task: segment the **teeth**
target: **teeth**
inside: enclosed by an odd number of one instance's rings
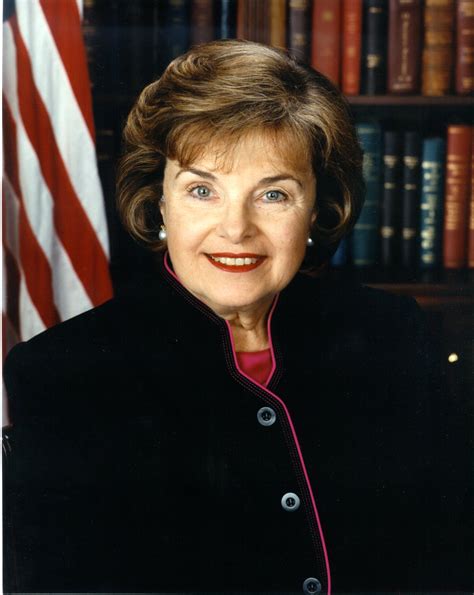
[[[237,258],[219,257],[215,257],[211,255],[211,257],[213,260],[229,266],[240,266],[254,264],[257,262],[258,258],[251,258],[247,257],[243,258]]]

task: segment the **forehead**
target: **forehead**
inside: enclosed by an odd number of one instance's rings
[[[263,168],[268,171],[297,173],[308,177],[313,175],[311,156],[306,139],[298,139],[295,134],[290,134],[280,131],[258,131],[243,134],[236,138],[229,137],[217,138],[193,147],[182,146],[180,151],[176,151],[176,155],[172,157],[181,167],[201,166],[210,171],[226,174],[239,171],[244,168]]]

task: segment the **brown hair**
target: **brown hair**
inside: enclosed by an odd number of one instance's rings
[[[307,66],[299,63],[282,50],[247,41],[221,40],[197,46],[171,62],[161,77],[143,90],[128,117],[124,130],[124,152],[119,165],[117,189],[118,209],[125,227],[136,239],[156,250],[162,247],[158,234],[161,217],[159,209],[165,163],[167,158],[178,160],[182,165],[189,165],[217,143],[228,148],[231,156],[233,146],[246,135],[258,132],[275,136],[275,143],[287,160],[304,151],[310,155],[317,182],[316,209],[317,215],[312,232],[314,247],[308,251],[310,264],[317,266],[328,260],[335,251],[340,240],[350,232],[360,212],[365,190],[362,174],[362,153],[346,101],[334,85],[324,76]]]

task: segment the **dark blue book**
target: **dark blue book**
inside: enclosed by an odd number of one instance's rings
[[[363,171],[366,188],[365,202],[358,220],[355,225],[352,236],[352,252],[353,264],[357,267],[363,267],[376,265],[378,261],[380,204],[382,187],[382,133],[380,124],[376,121],[356,124],[358,138],[364,152],[363,165]]]
[[[363,0],[363,7],[362,60],[362,93],[370,95],[386,93],[386,75],[387,71],[386,64],[388,30],[387,26],[388,22],[388,4],[387,0]]]
[[[219,0],[217,4],[216,33],[216,38],[231,39],[236,37],[237,7],[237,0]]]
[[[402,137],[400,131],[389,130],[384,132],[383,177],[384,181],[383,186],[380,224],[381,246],[381,262],[383,266],[391,268],[399,263],[401,215],[402,155]]]
[[[443,221],[444,177],[446,147],[444,139],[440,137],[424,138],[422,150],[422,179],[420,213],[420,240],[419,263],[421,269],[433,269],[439,267],[441,263],[442,247]]]
[[[346,265],[348,261],[348,243],[346,237],[340,243],[337,250],[333,256],[331,260],[331,265],[334,267],[341,267]]]
[[[168,63],[175,58],[186,52],[189,48],[190,3],[186,0],[167,0],[163,8],[164,31],[163,50],[166,63]]]
[[[403,159],[403,184],[402,199],[401,262],[403,267],[410,269],[415,268],[418,260],[419,229],[420,191],[421,149],[421,138],[418,131],[405,131],[404,136]]]

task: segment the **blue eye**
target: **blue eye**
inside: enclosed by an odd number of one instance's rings
[[[265,198],[267,202],[281,202],[285,200],[286,199],[286,195],[280,191],[272,190],[265,193]]]
[[[211,193],[210,189],[208,187],[201,185],[199,185],[194,187],[189,190],[192,195],[200,199],[206,199],[210,197]]]

